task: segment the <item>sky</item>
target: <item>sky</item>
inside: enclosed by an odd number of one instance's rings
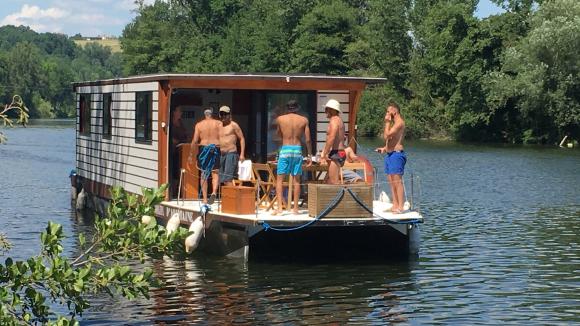
[[[44,32],[62,33],[72,36],[80,32],[83,36],[120,36],[124,28],[136,15],[135,11],[136,7],[134,0],[0,0],[0,26],[9,25],[19,26],[24,24],[39,33]],[[504,11],[488,0],[480,0],[475,16],[482,18]],[[145,3],[153,3],[155,0],[145,0]]]

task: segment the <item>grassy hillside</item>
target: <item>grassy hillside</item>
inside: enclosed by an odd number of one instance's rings
[[[111,47],[113,53],[122,52],[120,45],[120,43],[118,39],[107,39],[103,40],[74,40],[74,41],[77,45],[82,46],[86,45],[88,43],[97,43],[103,46],[107,46]]]

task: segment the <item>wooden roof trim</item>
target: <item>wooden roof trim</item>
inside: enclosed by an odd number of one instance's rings
[[[257,81],[286,83],[290,85],[297,81],[304,82],[324,82],[322,81],[347,84],[353,83],[356,84],[379,84],[388,81],[384,78],[360,77],[337,76],[317,75],[285,74],[154,74],[152,75],[144,75],[122,78],[93,81],[88,81],[73,83],[73,89],[85,86],[97,86],[136,83],[149,82],[172,81],[196,81],[200,84],[204,84],[211,81],[217,82],[234,81],[244,82],[253,81]]]

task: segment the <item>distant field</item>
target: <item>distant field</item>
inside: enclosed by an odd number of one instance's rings
[[[74,42],[78,45],[83,47],[88,43],[97,43],[103,46],[107,46],[111,47],[112,51],[112,52],[116,53],[117,52],[122,52],[120,45],[120,43],[118,39],[107,39],[103,40],[75,40]]]

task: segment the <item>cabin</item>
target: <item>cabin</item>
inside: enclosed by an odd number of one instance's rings
[[[324,146],[328,121],[323,106],[330,98],[339,101],[347,139],[356,137],[356,117],[363,92],[368,85],[386,82],[383,78],[352,77],[296,74],[225,74],[159,74],[73,83],[77,106],[76,143],[76,170],[78,181],[89,195],[105,200],[109,198],[108,188],[112,186],[122,186],[129,192],[140,194],[142,187],[158,187],[163,184],[169,184],[166,200],[158,211],[158,217],[166,219],[178,212],[181,217],[181,224],[191,224],[201,212],[199,202],[199,171],[188,166],[187,158],[190,154],[194,125],[203,118],[203,111],[208,107],[217,115],[219,107],[226,105],[231,108],[232,119],[240,125],[246,140],[245,156],[253,162],[265,163],[275,158],[279,144],[274,122],[277,116],[285,113],[286,103],[290,100],[296,100],[300,106],[299,113],[309,119],[313,150],[320,151]],[[287,237],[270,238],[264,235],[264,221],[268,221],[268,227],[297,225],[313,218],[307,214],[289,218],[274,218],[265,211],[256,208],[254,215],[226,214],[217,207],[208,214],[205,227],[211,238],[212,230],[216,230],[214,239],[206,242],[223,241],[225,233],[239,240],[212,246],[221,248],[221,254],[240,253],[246,257],[253,238],[262,247],[279,241],[283,244]],[[408,245],[410,232],[406,225],[392,227],[388,221],[372,217],[357,219],[350,229],[343,229],[350,225],[348,217],[326,221],[318,224],[331,231],[324,238],[343,232],[360,232],[361,237],[369,237],[369,230],[376,233],[368,239],[379,236],[386,230],[404,238]],[[308,231],[302,244],[306,249],[313,239],[320,238],[321,233]],[[423,218],[417,213],[405,219],[415,224]],[[375,241],[369,248],[376,247]]]
[[[174,184],[180,158],[176,145],[172,139],[172,116],[179,106],[182,111],[182,122],[191,138],[194,124],[203,118],[203,108],[210,107],[216,112],[221,105],[229,105],[232,109],[232,119],[239,124],[246,138],[246,157],[255,162],[264,162],[277,152],[276,134],[270,123],[285,109],[285,104],[291,99],[297,100],[301,106],[300,113],[309,118],[313,147],[320,151],[324,145],[328,122],[322,106],[332,97],[340,102],[348,138],[356,136],[356,115],[363,90],[370,84],[383,83],[385,79],[307,75],[208,74],[164,74],[74,83],[77,105],[76,171],[85,188],[104,198],[108,197],[107,186],[120,185],[130,192],[141,193],[141,187],[157,187],[165,183]],[[193,198],[197,196],[197,188],[185,195]],[[175,199],[178,193],[172,192],[168,195]]]

